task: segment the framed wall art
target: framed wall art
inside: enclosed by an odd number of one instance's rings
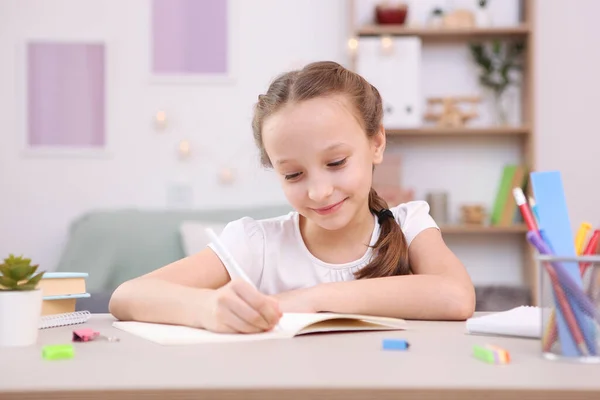
[[[235,0],[149,0],[151,5],[150,64],[151,80],[156,83],[204,83],[211,82],[222,83],[231,82],[235,75],[235,25],[234,16]]]
[[[43,38],[24,40],[18,52],[17,97],[19,101],[21,145],[28,155],[78,156],[101,155],[106,154],[108,143],[106,121],[107,90],[106,45],[102,40],[64,39]]]

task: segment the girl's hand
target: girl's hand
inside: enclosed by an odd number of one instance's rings
[[[272,296],[279,301],[282,312],[303,313],[313,313],[318,312],[315,299],[315,288],[308,288],[304,289],[300,289],[284,292]]]
[[[223,333],[256,333],[271,330],[278,322],[282,315],[277,300],[261,293],[251,285],[242,280],[233,280],[211,293],[207,305],[207,315],[203,322],[204,328],[211,331]]]

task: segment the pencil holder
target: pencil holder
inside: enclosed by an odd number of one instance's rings
[[[598,312],[600,301],[600,256],[565,256],[543,255],[539,254],[537,258],[540,273],[539,302],[541,313],[541,340],[542,354],[546,359],[587,363],[600,363],[600,316]]]

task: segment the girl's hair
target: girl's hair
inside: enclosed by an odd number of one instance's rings
[[[277,77],[271,84],[266,93],[258,96],[258,101],[255,107],[252,126],[255,142],[259,149],[262,164],[266,167],[273,167],[264,147],[261,133],[264,120],[289,103],[299,102],[323,96],[344,95],[352,104],[357,118],[369,138],[377,133],[382,122],[383,114],[382,100],[378,90],[359,75],[334,62],[324,61],[309,64],[302,69],[288,72]],[[357,279],[382,277],[394,275],[405,275],[410,273],[406,239],[399,225],[394,218],[385,218],[381,223],[380,236],[374,246],[375,257],[370,263],[355,274]],[[371,213],[376,214],[389,206],[371,187],[368,203]]]

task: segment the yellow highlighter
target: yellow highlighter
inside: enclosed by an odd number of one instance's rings
[[[577,256],[582,255],[582,254],[584,250],[584,246],[585,240],[589,232],[592,228],[592,227],[591,223],[587,222],[583,222],[580,226],[575,238],[575,247]]]

